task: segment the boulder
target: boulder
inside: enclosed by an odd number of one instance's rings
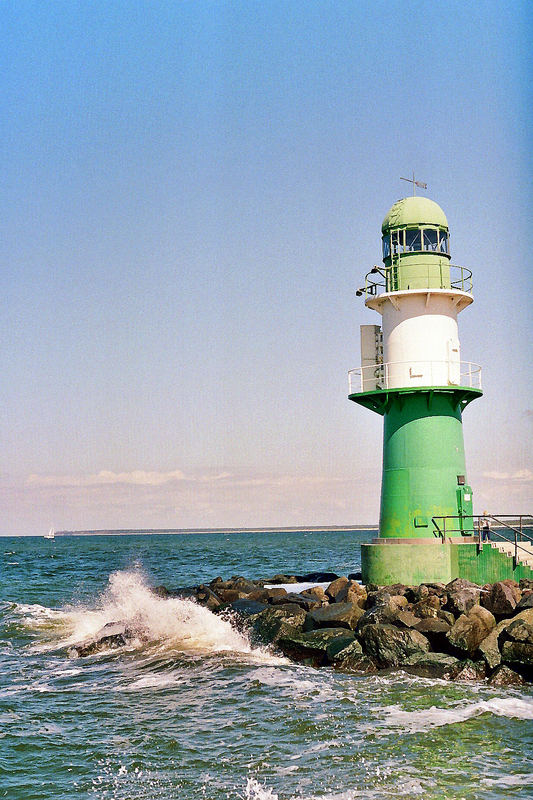
[[[505,627],[505,638],[524,643],[533,644],[533,625],[530,624],[523,619],[514,619]]]
[[[456,657],[442,653],[436,652],[427,652],[411,658],[408,665],[402,666],[406,672],[417,675],[421,677],[443,679],[447,678],[451,672],[458,670],[458,667],[461,662]]]
[[[293,630],[301,630],[305,619],[305,611],[294,604],[289,607],[274,606],[268,606],[265,610],[254,616],[248,619],[250,625],[253,638],[258,640],[266,644],[275,643],[280,635],[284,634],[288,626]]]
[[[439,597],[435,595],[429,595],[422,600],[412,605],[412,613],[421,619],[430,618],[437,618],[441,608],[441,602]]]
[[[246,598],[247,596],[246,594],[235,589],[229,588],[217,587],[216,597],[217,595],[223,603],[228,604],[235,602],[236,600]]]
[[[490,686],[504,687],[521,686],[526,683],[522,676],[505,665],[500,665],[494,671],[489,681]]]
[[[335,602],[354,602],[364,609],[367,598],[366,589],[356,581],[349,580],[340,591],[336,595],[334,599]]]
[[[460,616],[447,634],[447,640],[454,650],[474,655],[480,644],[490,633],[496,624],[494,617],[488,610],[477,605],[470,608],[468,612]]]
[[[373,673],[377,671],[377,667],[371,659],[363,653],[362,646],[358,640],[354,639],[348,646],[344,648],[333,657],[332,662],[335,670],[347,673]]]
[[[126,622],[112,622],[106,624],[91,638],[79,643],[71,645],[68,650],[69,656],[86,657],[105,650],[117,648],[124,646],[133,639],[139,638],[139,632],[129,627]]]
[[[207,586],[205,585],[201,585],[197,587],[196,598],[199,603],[212,611],[216,611],[221,608],[223,602],[220,597]]]
[[[496,617],[512,616],[517,604],[516,592],[514,587],[503,581],[498,581],[493,584],[486,590],[482,592],[480,601],[482,606],[490,611]]]
[[[276,598],[277,597],[272,598],[271,603],[274,605],[289,603],[294,603],[307,611],[319,608],[323,605],[319,600],[313,599],[311,597],[296,593],[289,593]]]
[[[470,660],[466,660],[458,663],[457,667],[454,667],[448,672],[447,677],[452,680],[465,681],[480,681],[486,679],[486,666],[484,662],[480,661],[474,662]]]
[[[516,607],[515,611],[520,612],[520,611],[533,608],[533,591],[529,590],[525,590],[522,594],[522,596]]]
[[[317,602],[321,605],[325,605],[329,603],[329,598],[327,597],[323,588],[318,586],[301,591],[301,596],[307,597]]]
[[[259,587],[247,594],[247,599],[263,603],[268,603],[268,590],[261,587]]]
[[[450,624],[444,620],[433,618],[426,618],[421,620],[415,618],[416,622],[415,629],[426,637],[429,641],[431,646],[434,650],[442,653],[448,649],[448,644],[447,635],[451,628]]]
[[[533,625],[533,609],[525,609],[517,614],[511,620],[507,619],[501,620],[484,640],[479,645],[477,654],[484,660],[489,669],[495,669],[501,662],[501,648],[506,638],[505,632],[508,626],[517,621],[524,621],[529,625]]]
[[[335,597],[349,582],[347,578],[343,576],[341,576],[332,581],[328,586],[325,591],[326,595],[330,598],[331,601],[335,602]]]
[[[527,590],[533,590],[533,579],[524,578],[519,581],[519,586],[522,591]]]
[[[281,598],[286,598],[288,593],[285,588],[279,587],[274,588],[266,589],[267,593],[267,599],[270,604],[275,600],[279,600]]]
[[[292,575],[291,576],[283,574],[277,574],[270,579],[263,582],[269,584],[287,584],[296,583],[300,582],[296,576]]]
[[[367,610],[361,617],[358,624],[359,631],[368,624],[397,624],[400,619],[400,625],[406,627],[410,627],[405,625],[405,621],[410,619],[408,610],[399,608],[390,595],[385,594],[380,597],[380,602]]]
[[[277,639],[277,647],[288,657],[292,660],[312,666],[317,667],[329,662],[328,649],[333,655],[341,650],[354,639],[354,634],[348,632],[342,628],[326,628],[307,632],[294,631],[286,632]]]
[[[398,627],[411,628],[417,627],[417,625],[422,621],[409,610],[399,610],[396,615],[391,617],[391,623],[397,625]]]
[[[358,582],[362,581],[362,572],[358,571],[353,573],[348,574],[348,579],[351,580],[358,581]]]
[[[258,614],[265,610],[268,606],[264,603],[259,602],[248,598],[242,598],[232,602],[229,608],[241,616],[248,617]]]
[[[405,663],[409,663],[409,659],[415,658],[428,651],[430,647],[428,639],[417,631],[410,629],[401,629],[389,624],[372,624],[364,627],[361,633],[361,638],[364,652],[382,668],[400,666]]]
[[[479,604],[481,588],[476,585],[453,588],[453,585],[463,579],[458,579],[447,586],[447,600],[445,610],[451,611],[456,617],[466,613],[475,605]],[[471,582],[465,581],[468,585]]]
[[[254,582],[241,576],[233,576],[229,582],[228,580],[228,588],[234,589],[240,592],[247,594],[257,589],[258,585]]]
[[[405,594],[407,598],[410,603],[418,603],[428,597],[430,593],[428,585],[422,584],[419,586],[413,586],[407,587]]]
[[[363,610],[355,603],[335,603],[308,612],[304,625],[304,630],[307,631],[320,628],[340,627],[355,630],[360,617],[364,614]]]
[[[297,576],[297,582],[303,582],[301,583],[310,582],[322,583],[331,582],[335,580],[339,577],[336,573],[328,572],[311,572],[304,575]]]
[[[528,672],[533,672],[533,644],[510,640],[504,642],[501,651],[501,657],[503,663],[526,668]]]

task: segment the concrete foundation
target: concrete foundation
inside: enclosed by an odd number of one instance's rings
[[[361,548],[363,583],[371,583],[379,585],[390,585],[396,583],[411,585],[435,582],[447,583],[456,578],[464,578],[480,585],[506,579],[512,579],[518,581],[523,578],[533,579],[533,570],[523,564],[514,564],[513,558],[491,547],[490,543],[484,543],[481,547],[475,542],[461,540],[443,543],[439,540],[423,542],[419,539],[379,540],[371,544],[363,544]]]

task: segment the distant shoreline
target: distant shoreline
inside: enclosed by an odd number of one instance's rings
[[[55,536],[99,536],[149,535],[168,535],[211,534],[260,533],[273,533],[314,532],[344,532],[366,530],[378,530],[378,525],[363,525],[341,526],[336,525],[324,526],[263,527],[249,528],[202,528],[180,529],[112,529],[90,530],[63,530],[55,532]]]

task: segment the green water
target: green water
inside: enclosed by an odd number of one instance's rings
[[[494,690],[483,684],[456,684],[413,678],[399,673],[368,677],[355,677],[293,665],[264,650],[253,648],[243,634],[206,610],[183,601],[155,598],[146,587],[163,583],[170,588],[237,574],[263,578],[280,571],[300,573],[317,569],[347,574],[360,566],[360,543],[373,537],[371,532],[310,533],[55,538],[57,540],[0,538],[0,797],[29,800],[70,797],[127,800],[244,798],[248,800],[364,800],[368,798],[483,799],[533,797],[533,690]],[[68,657],[68,644],[89,636],[107,622],[127,619],[136,623],[149,641],[86,658]]]

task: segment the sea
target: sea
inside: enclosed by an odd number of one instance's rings
[[[393,798],[436,800],[489,800],[533,797],[533,690],[492,688],[485,683],[455,683],[417,678],[398,671],[362,677],[296,665],[268,649],[253,645],[239,626],[191,602],[154,596],[149,587],[164,585],[170,589],[237,575],[259,578],[321,570],[344,574],[360,569],[360,545],[375,535],[372,531],[296,532],[117,536],[5,537],[0,539],[0,797],[15,800],[87,799],[96,800],[386,800]],[[106,623],[126,620],[143,627],[143,641],[83,658],[73,656],[69,645],[89,638]]]

